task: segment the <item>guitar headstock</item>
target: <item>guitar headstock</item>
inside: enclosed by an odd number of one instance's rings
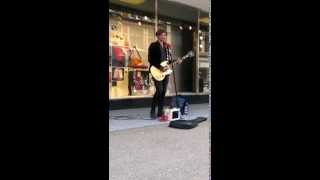
[[[182,59],[193,57],[195,56],[193,55],[195,55],[193,51],[192,50],[190,51],[184,56],[183,57]]]

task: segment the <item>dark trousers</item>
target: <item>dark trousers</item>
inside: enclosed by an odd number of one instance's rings
[[[153,78],[152,78],[155,84],[156,91],[153,98],[151,108],[151,113],[155,113],[156,106],[158,106],[158,116],[159,116],[163,114],[163,109],[165,97],[166,92],[168,83],[169,81],[169,76],[166,76],[164,80],[160,81],[158,81]]]

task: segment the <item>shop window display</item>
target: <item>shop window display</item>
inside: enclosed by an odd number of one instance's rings
[[[199,33],[199,46],[200,55],[199,59],[200,63],[199,72],[199,92],[202,93],[208,93],[210,92],[209,85],[209,51],[209,34],[207,31],[203,30]]]
[[[109,10],[109,74],[113,78],[109,78],[109,96],[111,99],[115,98],[126,98],[132,96],[153,96],[155,90],[154,83],[150,74],[149,75],[148,49],[149,45],[156,40],[154,19],[143,15],[139,12],[140,15],[130,14],[135,12],[122,12],[115,10]],[[183,55],[183,52],[191,50],[193,48],[192,43],[194,29],[189,25],[174,19],[167,19],[164,21],[163,19],[158,22],[158,29],[165,29],[168,33],[168,42],[174,45],[173,57],[179,57],[179,55]],[[187,92],[193,92],[192,84],[195,83],[192,76],[193,66],[186,63],[176,67],[176,77],[179,82],[177,87],[178,91]],[[175,89],[172,76],[170,76],[169,82],[167,90],[167,95],[174,95]],[[202,51],[206,51],[205,48],[200,50],[200,56]],[[184,46],[190,42],[190,47]],[[188,75],[183,74],[189,71]],[[181,90],[180,86],[185,88]],[[182,84],[184,83],[188,83],[188,85]]]
[[[110,98],[117,97],[136,96],[151,95],[154,93],[148,69],[149,65],[147,57],[148,57],[148,47],[151,42],[154,41],[154,25],[142,24],[125,20],[120,17],[109,17],[109,35],[110,39],[109,46],[109,74],[113,78],[109,78],[110,84]]]

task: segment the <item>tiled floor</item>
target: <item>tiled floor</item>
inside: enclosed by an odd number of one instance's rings
[[[169,123],[167,122],[160,122],[157,120],[151,120],[149,119],[150,113],[149,115],[150,109],[148,108],[136,108],[138,109],[133,109],[115,110],[109,111],[109,132],[113,131],[129,129],[134,128],[138,128],[142,127],[159,125],[164,124],[164,125]],[[209,104],[205,103],[207,104],[191,104],[189,110],[189,114],[186,119],[193,119],[200,116],[203,117],[209,117]]]

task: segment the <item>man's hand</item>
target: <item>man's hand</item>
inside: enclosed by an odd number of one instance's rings
[[[168,61],[164,61],[160,63],[160,66],[164,67],[168,65]]]
[[[182,63],[182,59],[180,58],[178,58],[177,63],[180,64]]]

